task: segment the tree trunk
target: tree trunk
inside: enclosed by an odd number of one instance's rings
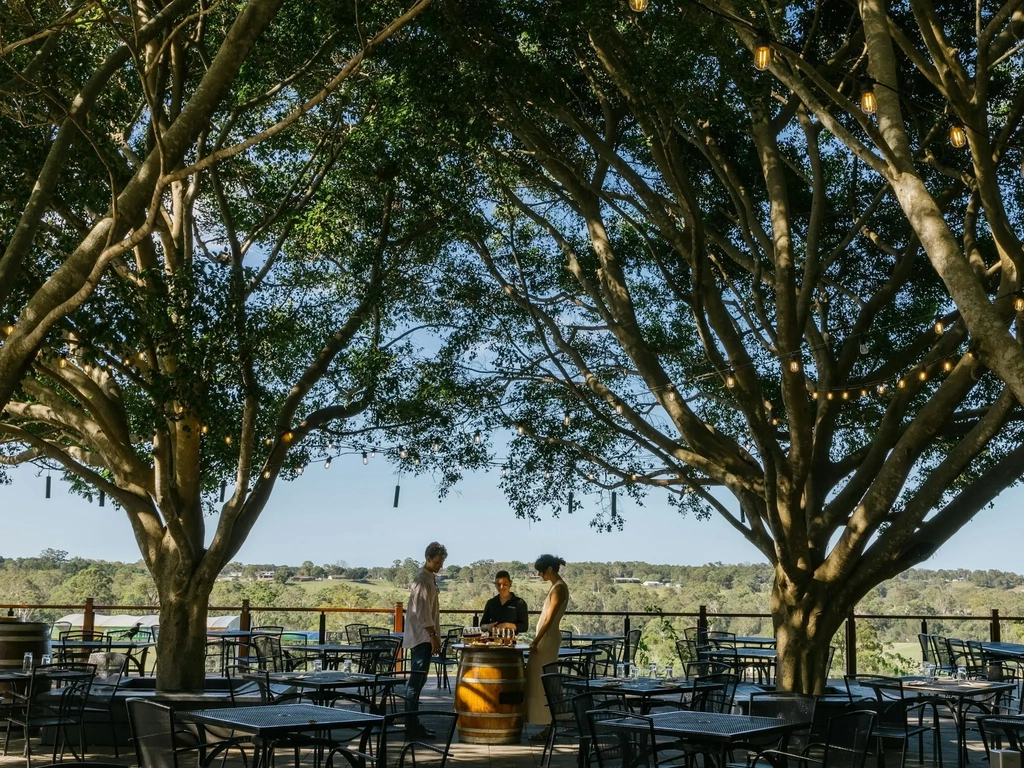
[[[211,586],[202,584],[193,578],[181,588],[169,584],[166,588],[160,583],[163,579],[158,578],[158,590],[160,594],[160,623],[157,648],[156,686],[159,691],[203,691],[205,684],[205,656],[208,606]]]
[[[809,694],[824,694],[827,680],[829,648],[832,640],[848,611],[846,606],[837,606],[823,583],[813,581],[807,586],[794,585],[780,569],[777,573],[772,592],[771,607],[777,644],[777,689]]]

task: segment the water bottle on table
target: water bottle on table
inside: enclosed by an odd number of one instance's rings
[[[616,678],[625,678],[627,669],[626,664],[622,663],[616,664],[615,673]]]
[[[25,652],[23,658],[23,664],[22,668],[23,672],[31,673],[33,666],[33,652]]]
[[[352,662],[351,658],[345,658],[343,664],[343,670],[346,674],[350,674],[352,671]]]
[[[320,657],[313,660],[313,670],[316,674],[323,671],[323,661]]]
[[[657,677],[657,665],[654,661],[648,664],[648,677],[653,679]]]
[[[636,680],[639,676],[639,667],[634,663],[630,663],[629,674],[630,678]]]

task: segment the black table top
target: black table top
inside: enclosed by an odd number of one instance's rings
[[[681,710],[651,715],[650,719],[656,732],[681,738],[699,739],[705,741],[729,743],[746,739],[755,736],[766,736],[809,727],[811,723],[760,717]],[[602,721],[601,725],[628,730],[647,731],[649,727],[645,721],[619,720]]]
[[[958,680],[951,678],[939,678],[929,679],[918,677],[903,677],[902,682],[904,690],[920,693],[927,693],[939,696],[955,696],[966,698],[991,695],[998,692],[1015,689],[1017,683],[981,680]]]
[[[292,672],[250,673],[245,673],[240,676],[248,680],[265,680],[268,676],[271,683],[318,689],[329,688],[364,687],[368,685],[379,684],[395,685],[401,682],[398,678],[358,673],[348,673],[336,671],[306,672]]]
[[[633,696],[657,696],[690,691],[694,689],[696,682],[693,678],[662,679],[658,678],[640,677],[634,679],[626,678],[599,678],[589,679],[568,677],[563,680],[563,685],[571,687],[605,691],[618,691]],[[701,683],[701,688],[722,688],[722,683]]]
[[[1015,658],[1024,657],[1024,644],[1001,642],[981,642],[982,650],[991,655],[1007,658]]]
[[[383,717],[362,712],[308,704],[286,704],[185,711],[176,713],[176,717],[186,720],[233,729],[266,738],[281,734],[328,730],[347,727],[360,728],[370,726],[382,721]]]
[[[775,648],[763,647],[748,647],[739,646],[732,648],[720,648],[707,650],[701,652],[712,657],[738,657],[746,659],[771,660],[775,660],[777,656],[777,652]]]
[[[51,670],[45,674],[47,678],[57,680],[67,680],[86,677],[92,673],[80,670]],[[0,682],[5,681],[16,681],[27,680],[31,678],[31,673],[18,669],[5,669],[0,671]]]

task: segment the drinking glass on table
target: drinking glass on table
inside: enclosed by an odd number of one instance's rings
[[[313,670],[316,674],[323,671],[323,660],[320,658],[315,658],[313,661]]]
[[[352,662],[351,658],[345,658],[343,664],[343,670],[346,674],[350,674],[352,671]]]
[[[632,679],[637,679],[639,676],[639,667],[635,664],[631,663],[629,669],[629,677]]]
[[[657,677],[657,665],[654,661],[648,664],[648,677],[653,679]]]
[[[673,679],[673,671],[674,671],[672,663],[667,663],[664,669],[664,675],[665,679],[669,680]]]
[[[627,669],[626,665],[623,663],[616,664],[615,673],[615,678],[625,678]]]
[[[22,668],[23,672],[31,672],[33,667],[33,652],[25,652],[23,658],[23,664]]]

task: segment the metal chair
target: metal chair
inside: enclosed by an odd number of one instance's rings
[[[75,728],[78,733],[78,745],[83,754],[85,742],[83,715],[95,669],[89,665],[79,664],[39,665],[33,668],[25,694],[14,694],[13,710],[7,717],[3,754],[7,755],[12,727],[21,727],[23,735],[26,764],[31,768],[31,747],[30,730],[45,728],[56,728],[61,738],[54,737],[52,760],[57,760],[57,751],[59,743],[62,757],[66,747],[70,746],[68,735],[69,728]],[[48,695],[54,685],[60,686],[58,696],[52,697]],[[72,746],[71,751],[77,759],[78,755]]]
[[[627,711],[609,709],[590,710],[586,713],[589,725],[590,741],[590,746],[599,768],[620,768],[632,765],[633,741],[624,733],[601,725],[607,721],[633,716]]]
[[[285,630],[283,626],[275,625],[264,625],[260,626],[252,627],[251,632],[254,635],[260,634],[281,636]]]
[[[591,757],[594,751],[594,743],[593,732],[588,714],[596,710],[607,709],[627,712],[628,708],[624,693],[618,692],[597,692],[588,690],[573,697],[572,701],[573,711],[580,742],[579,759],[578,764],[585,768],[591,764]]]
[[[548,734],[542,753],[541,760],[542,768],[549,768],[555,741],[558,736],[563,736],[573,739],[579,738],[579,733],[572,727],[566,727],[575,724],[575,712],[573,702],[573,694],[564,687],[563,683],[565,676],[561,674],[542,674],[541,679],[551,718]]]
[[[83,710],[83,718],[87,723],[91,721],[104,723],[109,730],[116,757],[120,757],[114,714],[117,693],[124,679],[128,676],[129,655],[121,653],[95,653],[89,656],[89,663],[95,665],[96,673],[91,686],[88,699]]]
[[[560,630],[560,647],[572,647],[573,643],[573,632],[570,630]]]
[[[640,644],[642,633],[641,629],[631,629],[625,637],[623,653],[621,660],[635,663]]]
[[[387,627],[375,627],[365,626],[360,629],[360,641],[364,643],[367,639],[382,637],[390,637],[392,633],[392,629]]]
[[[623,657],[624,642],[620,640],[600,640],[592,642],[591,648],[598,652],[591,656],[588,663],[591,677],[601,677],[614,676],[617,665]]]
[[[876,713],[871,710],[858,709],[838,715],[830,719],[825,743],[821,746],[819,758],[806,753],[785,752],[777,749],[763,750],[751,759],[750,766],[765,761],[775,768],[785,768],[788,764],[804,765],[815,764],[830,768],[864,768],[869,748],[872,742]]]
[[[247,765],[244,751],[236,741],[205,743],[199,730],[179,727],[175,724],[173,708],[149,700],[132,697],[126,703],[138,768],[179,768],[178,755],[196,755],[200,765],[205,765],[222,752],[237,747],[243,756],[243,765]]]
[[[917,737],[919,744],[919,757],[923,763],[923,747],[925,734],[931,733],[933,742],[933,760],[942,768],[941,738],[938,713],[938,706],[946,706],[936,699],[923,696],[905,697],[902,679],[875,675],[846,675],[844,679],[851,702],[855,699],[851,687],[851,681],[872,691],[876,698],[875,702],[863,701],[857,703],[858,708],[875,710],[874,737],[880,752],[883,748],[883,740],[901,741],[900,766],[904,766],[911,739]],[[927,710],[931,707],[931,724],[926,724]]]
[[[449,667],[458,665],[457,651],[453,646],[461,642],[463,629],[459,627],[449,629],[442,640],[440,652],[436,655],[431,657],[431,661],[434,665],[437,684],[438,689],[444,688],[451,691],[448,672]]]
[[[728,714],[732,712],[735,698],[735,694],[739,681],[739,676],[732,672],[717,672],[695,678],[695,685],[691,708],[698,711]]]

